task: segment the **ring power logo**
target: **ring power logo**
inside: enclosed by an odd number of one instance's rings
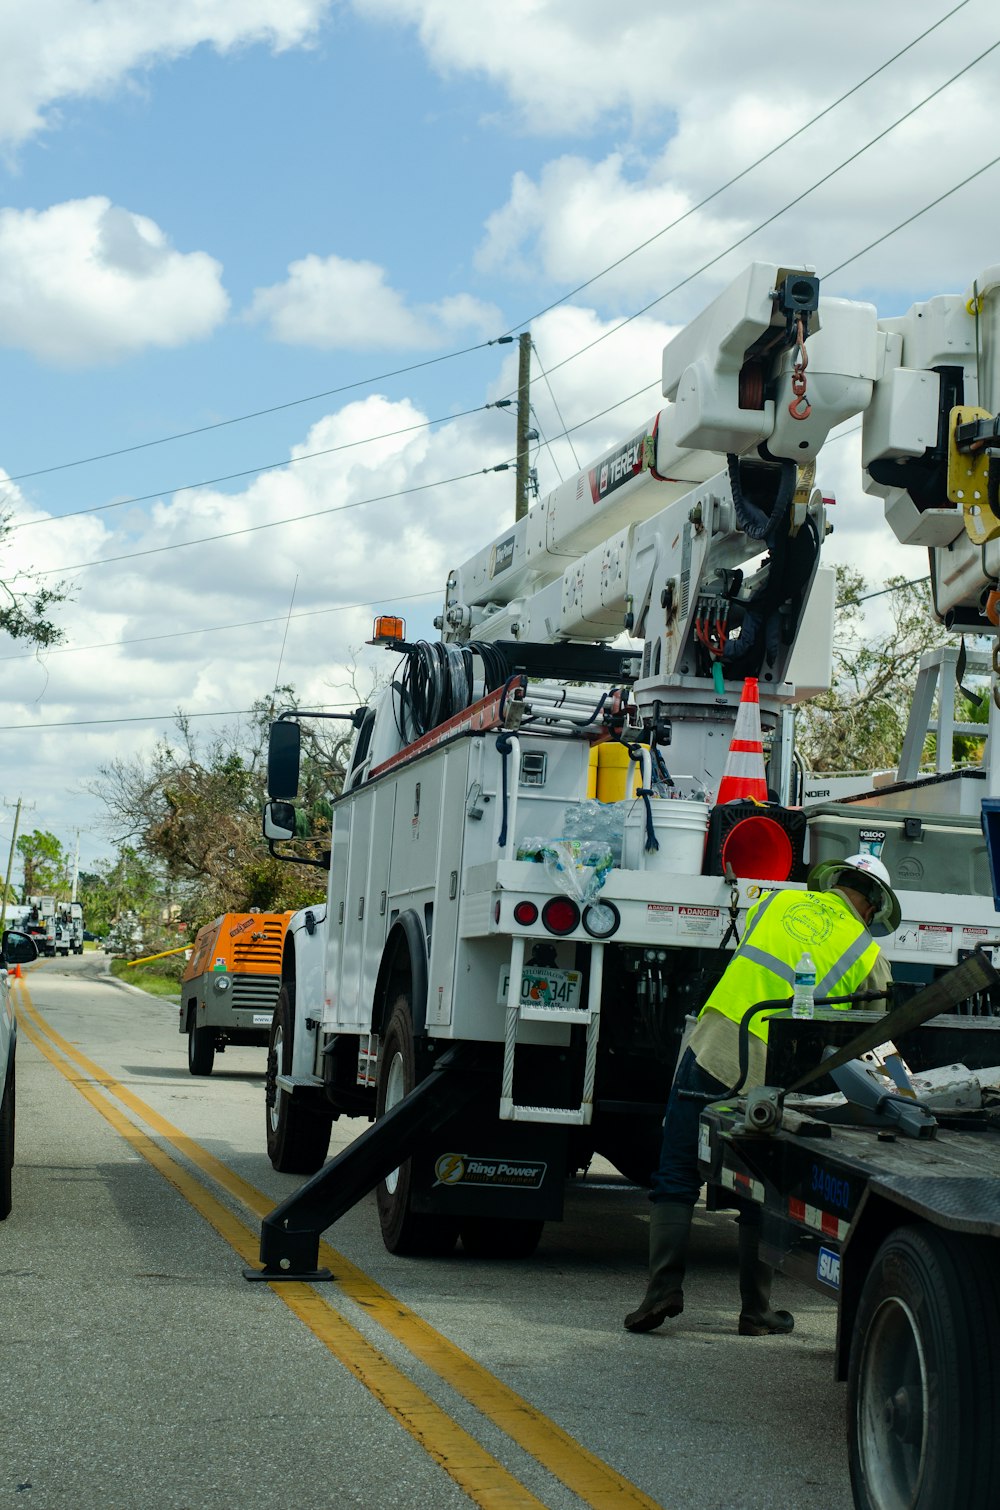
[[[435,1183],[448,1186],[469,1185],[494,1187],[539,1189],[542,1184],[548,1165],[542,1161],[511,1160],[489,1157],[477,1157],[449,1152],[439,1156],[435,1163]]]
[[[435,1175],[437,1183],[448,1185],[454,1185],[462,1182],[465,1172],[465,1161],[462,1155],[449,1153],[440,1156],[435,1165]]]

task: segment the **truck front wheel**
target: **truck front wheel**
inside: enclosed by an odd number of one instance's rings
[[[412,1208],[412,1167],[409,1158],[377,1185],[376,1193],[377,1205],[383,1241],[388,1251],[401,1255],[439,1256],[450,1253],[458,1238],[458,1222],[454,1218],[414,1212]],[[403,991],[395,1001],[379,1056],[376,1098],[376,1117],[381,1118],[403,1099],[416,1085],[416,1056],[409,995]]]
[[[188,1032],[188,1061],[190,1073],[195,1076],[208,1076],[212,1073],[216,1048],[215,1033],[211,1027],[196,1027],[196,1017],[192,1015]]]
[[[292,1096],[278,1084],[277,1076],[291,1074],[294,1025],[294,1003],[293,988],[283,984],[278,995],[270,1033],[265,1084],[267,1152],[272,1165],[278,1172],[313,1174],[321,1168],[327,1156],[332,1128],[332,1115],[315,1109]]]
[[[1000,1407],[1000,1307],[995,1280],[996,1242],[985,1238],[957,1236],[922,1223],[896,1229],[880,1247],[863,1287],[853,1332],[848,1381],[849,1463],[857,1510],[957,1510],[993,1502],[1000,1469],[1000,1436],[995,1429]]]

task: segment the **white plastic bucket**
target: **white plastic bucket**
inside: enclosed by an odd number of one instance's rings
[[[660,847],[649,852],[644,849],[646,834],[646,805],[641,799],[634,802],[625,818],[623,841],[622,868],[688,874],[701,874],[706,837],[711,809],[709,803],[685,799],[650,798],[654,834]]]

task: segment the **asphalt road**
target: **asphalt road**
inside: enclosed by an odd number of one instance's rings
[[[14,1210],[0,1229],[0,1338],[3,1396],[0,1504],[27,1510],[245,1510],[412,1507],[694,1507],[704,1510],[850,1510],[842,1387],[833,1381],[834,1308],[810,1291],[779,1280],[775,1300],[796,1313],[791,1338],[738,1338],[734,1223],[723,1215],[697,1217],[684,1316],[645,1338],[624,1333],[620,1318],[643,1293],[648,1214],[644,1194],[598,1165],[570,1192],[565,1222],[548,1226],[536,1256],[525,1262],[401,1259],[383,1250],[371,1196],[328,1232],[336,1284],[248,1285],[241,1268],[256,1255],[259,1215],[299,1183],[272,1170],[263,1149],[263,1050],[229,1049],[209,1080],[190,1077],[174,1007],[110,980],[101,954],[32,966],[16,990],[20,1019]],[[368,1124],[336,1124],[334,1150]]]

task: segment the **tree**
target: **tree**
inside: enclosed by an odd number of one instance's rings
[[[17,578],[32,583],[31,587],[25,590],[15,590],[0,576],[0,629],[8,634],[12,639],[25,641],[40,649],[48,648],[58,643],[64,636],[51,617],[51,611],[69,597],[68,589],[63,582],[41,586],[39,577],[32,572],[18,571]],[[1,510],[0,515],[0,545],[11,535],[11,510]]]
[[[23,896],[54,894],[68,889],[69,883],[68,863],[61,844],[55,836],[48,832],[37,830],[22,835],[17,840],[16,849],[23,862],[24,871]]]
[[[875,635],[865,623],[864,601],[869,591],[864,575],[850,567],[838,566],[833,681],[830,690],[802,705],[797,717],[797,744],[812,770],[833,772],[887,769],[898,763],[920,656],[940,642],[943,630],[932,614],[925,584],[913,584],[898,575],[887,579],[884,601],[890,616],[890,627]]]
[[[266,746],[274,699],[256,701],[248,721],[200,741],[183,713],[178,713],[175,737],[162,739],[151,756],[116,760],[101,769],[92,789],[103,801],[120,840],[128,840],[176,886],[187,920],[196,925],[227,911],[284,911],[318,900],[326,890],[322,870],[290,865],[271,857],[261,833],[261,804],[266,785]],[[329,845],[330,793],[339,790],[346,751],[345,724],[322,725],[318,733],[304,725],[302,772],[298,810],[311,838],[305,849],[316,858]],[[277,691],[285,706],[295,706],[294,689],[285,686]]]
[[[78,893],[87,927],[99,935],[106,936],[114,922],[124,915],[134,916],[144,925],[153,924],[163,905],[163,884],[152,866],[131,847],[122,845],[115,859],[100,862],[95,872],[82,873]]]

